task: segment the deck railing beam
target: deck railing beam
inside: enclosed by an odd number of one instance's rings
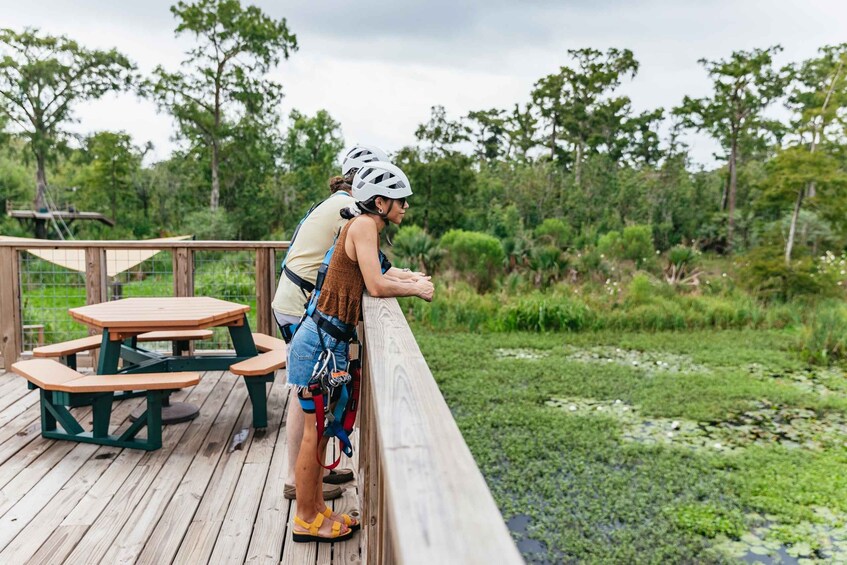
[[[448,563],[509,565],[523,562],[489,490],[437,386],[396,299],[377,299],[366,296],[363,303],[365,351],[363,366],[364,384],[362,436],[368,437],[360,454],[360,469],[365,490],[364,521],[371,529],[368,533],[366,562],[370,564],[444,564]]]

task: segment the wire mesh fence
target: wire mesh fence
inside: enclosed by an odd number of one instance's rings
[[[201,251],[197,250],[194,255],[194,296],[207,296],[242,304],[249,305],[248,321],[254,332],[256,328],[256,292],[255,269],[255,251]],[[232,349],[232,344],[226,327],[213,328],[214,333],[213,338],[195,342],[195,348],[205,350]]]
[[[68,313],[69,308],[86,305],[85,276],[85,261],[84,254],[72,249],[60,249],[53,252],[55,257],[63,262],[67,267],[42,259],[28,252],[21,252],[19,265],[23,335],[23,350],[29,351],[40,345],[79,338],[88,335],[87,328],[83,325],[74,321]]]

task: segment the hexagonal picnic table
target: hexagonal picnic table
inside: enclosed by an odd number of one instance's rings
[[[249,306],[209,297],[137,297],[72,308],[68,311],[74,319],[103,333],[97,370],[97,374],[142,373],[188,371],[228,370],[230,366],[258,354],[246,316]],[[235,351],[234,355],[199,355],[183,356],[167,355],[137,347],[137,335],[153,331],[196,330],[223,326],[228,327]],[[197,417],[198,408],[185,404],[171,404],[163,409],[163,422],[172,423]],[[257,379],[246,382],[248,387],[265,387],[266,382]],[[124,359],[124,366],[119,369],[119,359]],[[250,390],[251,396],[257,391]]]

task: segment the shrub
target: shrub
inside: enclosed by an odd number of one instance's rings
[[[195,274],[195,294],[199,296],[210,296],[226,300],[243,300],[247,297],[255,297],[256,288],[254,274],[240,268],[236,265],[231,265],[221,261],[209,265]]]
[[[622,236],[623,254],[622,258],[634,261],[640,267],[645,262],[652,258],[655,253],[652,237],[652,232],[649,225],[635,225],[624,228]]]
[[[700,253],[694,248],[682,245],[677,245],[668,251],[668,263],[664,271],[666,281],[671,285],[686,284],[697,284],[697,278],[698,272],[697,267],[699,260]]]
[[[818,270],[810,258],[804,257],[793,260],[788,266],[785,263],[781,247],[769,245],[758,248],[748,254],[746,263],[742,270],[742,279],[746,287],[759,297],[769,301],[785,301],[804,296],[832,296],[838,289],[830,273]]]
[[[450,266],[455,270],[467,276],[479,292],[486,292],[492,288],[496,275],[502,268],[505,258],[504,251],[499,241],[492,236],[477,232],[471,232],[460,230],[450,230],[441,239],[441,246],[445,252],[445,258]]]
[[[599,238],[597,246],[597,251],[603,255],[614,258],[622,258],[623,254],[623,245],[620,232],[612,230]]]
[[[611,231],[601,236],[598,242],[598,250],[603,254],[616,259],[633,260],[638,268],[652,258],[655,253],[650,225],[634,225],[624,228],[623,233]]]
[[[572,240],[572,231],[568,225],[563,220],[556,218],[548,218],[535,228],[534,233],[535,239],[542,243],[562,248],[566,248]]]
[[[412,225],[400,228],[394,239],[392,248],[396,258],[401,265],[413,268],[422,272],[431,273],[435,272],[437,265],[442,253],[435,240],[420,227]]]
[[[650,303],[653,299],[656,291],[653,284],[647,275],[643,273],[637,273],[630,282],[627,291],[627,303],[634,305],[641,305]]]
[[[536,286],[545,288],[562,277],[566,273],[568,265],[568,257],[559,247],[552,245],[543,245],[532,250],[530,261],[530,267],[533,271]]]

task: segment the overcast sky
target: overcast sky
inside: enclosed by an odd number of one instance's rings
[[[453,119],[475,109],[510,108],[514,103],[527,101],[534,81],[567,63],[567,48],[631,48],[642,67],[634,80],[625,82],[621,90],[632,98],[635,111],[678,105],[684,95],[704,96],[709,93],[709,80],[697,60],[722,58],[737,50],[781,44],[785,49],[778,59],[779,64],[811,57],[821,45],[847,42],[847,3],[843,0],[540,0],[525,1],[483,0],[374,1],[316,0],[308,1],[269,0],[254,2],[274,18],[285,17],[301,48],[272,74],[284,87],[283,117],[293,108],[310,114],[325,108],[342,126],[345,141],[376,144],[391,152],[414,142],[414,129],[428,119],[431,105],[442,104]],[[91,48],[117,48],[133,59],[146,74],[159,63],[175,71],[192,39],[174,37],[169,1],[61,0],[0,0],[0,27],[37,27],[50,34],[65,34]],[[172,121],[150,102],[125,93],[77,106],[75,132],[86,133],[107,129],[128,131],[138,144],[154,142],[153,159],[165,158],[174,149]],[[696,161],[709,164],[716,146],[703,136],[689,138]]]

